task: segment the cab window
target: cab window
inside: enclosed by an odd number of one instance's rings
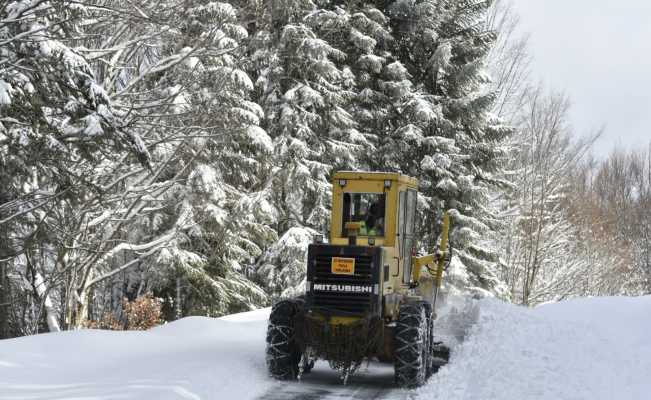
[[[348,236],[346,225],[347,222],[355,222],[359,223],[360,227],[358,234],[361,236],[384,236],[385,224],[385,206],[386,194],[382,193],[344,193],[343,198],[343,211],[342,236]]]
[[[417,191],[410,189],[399,193],[399,221],[398,225],[400,238],[400,251],[404,266],[403,271],[403,282],[408,283],[411,279],[411,256],[416,244],[415,237],[415,216],[417,205]]]

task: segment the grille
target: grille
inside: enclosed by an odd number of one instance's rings
[[[341,285],[366,286],[374,287],[374,276],[372,257],[363,255],[347,256],[345,257],[355,258],[355,275],[340,275],[331,273],[331,269],[332,255],[316,255],[314,263],[314,284],[328,284]],[[369,312],[372,308],[373,302],[377,296],[372,293],[338,292],[334,292],[318,291],[316,290],[312,292],[313,299],[312,304],[314,308],[347,315],[363,315]]]

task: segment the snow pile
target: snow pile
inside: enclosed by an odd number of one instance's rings
[[[620,298],[581,299],[546,305],[530,310],[510,305],[491,299],[483,300],[478,303],[477,323],[473,326],[463,342],[454,349],[451,363],[434,376],[426,386],[418,390],[418,397],[422,399],[470,400],[571,399],[597,400],[602,399],[648,399],[651,391],[651,341],[648,334],[651,330],[651,297],[637,298]],[[474,315],[471,310],[463,315]]]
[[[117,332],[88,330],[39,335],[10,340],[0,341],[0,400],[88,399],[222,399],[255,398],[275,383],[267,378],[264,358],[265,334],[268,309],[220,319],[199,318],[186,318],[146,332]]]

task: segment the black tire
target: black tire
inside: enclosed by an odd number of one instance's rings
[[[428,327],[428,320],[426,310],[423,304],[416,303],[402,305],[400,308],[394,336],[394,363],[395,377],[397,385],[401,387],[415,387],[423,385],[426,382],[428,366],[430,364],[429,345],[430,330]]]
[[[275,378],[281,380],[293,380],[297,378],[301,353],[300,349],[295,340],[295,332],[294,321],[296,314],[303,308],[303,301],[295,299],[293,300],[283,300],[274,305],[270,314],[268,325],[266,340],[267,344],[266,349],[266,362],[270,375]]]

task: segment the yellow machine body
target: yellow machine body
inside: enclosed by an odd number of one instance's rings
[[[423,384],[426,377],[449,359],[449,350],[434,338],[435,305],[448,253],[449,216],[444,215],[441,245],[436,253],[416,257],[415,251],[418,247],[417,217],[418,183],[416,179],[398,173],[345,171],[336,173],[333,178],[331,225],[327,242],[319,234],[308,247],[305,294],[298,299],[282,301],[276,304],[271,312],[267,338],[267,363],[271,374],[282,379],[300,377],[318,359],[327,360],[332,367],[341,370],[344,383],[365,359],[377,358],[382,361],[394,363],[396,381],[400,386],[411,387]]]
[[[446,213],[444,224],[444,235],[440,251],[434,254],[418,257],[412,253],[417,240],[415,228],[417,222],[413,220],[411,232],[406,232],[400,220],[415,216],[416,199],[418,188],[418,180],[398,173],[378,172],[357,172],[345,171],[336,173],[333,178],[332,214],[329,243],[335,245],[351,245],[351,234],[346,229],[343,213],[345,193],[386,194],[385,202],[384,229],[383,236],[375,235],[353,234],[356,246],[373,246],[382,248],[382,264],[388,273],[388,279],[384,279],[381,285],[381,293],[384,297],[383,317],[392,320],[396,318],[400,303],[405,297],[412,298],[433,299],[442,279],[444,254],[447,249],[447,233],[449,226],[449,219]],[[400,204],[413,196],[412,204]],[[437,275],[433,277],[431,273],[435,267]]]

